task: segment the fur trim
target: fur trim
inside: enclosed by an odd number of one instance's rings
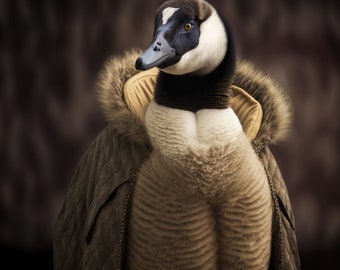
[[[143,122],[130,111],[124,100],[123,93],[123,88],[126,81],[131,77],[139,72],[134,67],[135,61],[142,51],[134,49],[126,52],[121,56],[117,56],[109,59],[105,64],[103,69],[100,73],[98,83],[98,97],[106,119],[120,134],[124,134],[131,140],[137,143],[146,144],[150,144],[149,139]],[[279,142],[287,137],[291,125],[292,117],[292,108],[290,100],[284,91],[267,75],[258,70],[250,63],[246,61],[238,63],[233,84],[247,91],[251,95],[261,104],[263,112],[263,118],[260,130],[254,142],[260,142],[265,139],[275,143]]]
[[[293,112],[292,104],[289,98],[282,88],[280,88],[274,80],[259,70],[252,64],[246,61],[238,62],[233,84],[245,90],[261,104],[263,112],[263,117],[261,127],[256,137],[256,141],[259,142],[264,139],[268,140],[272,143],[276,143],[283,140],[287,137],[291,127]]]
[[[139,144],[149,144],[149,141],[144,124],[141,120],[130,111],[124,100],[123,93],[123,88],[126,81],[139,72],[135,68],[135,62],[137,58],[142,52],[141,50],[134,49],[124,53],[122,56],[118,56],[108,59],[99,75],[97,86],[98,90],[98,98],[107,122],[112,123],[112,127],[118,131],[118,133],[125,135],[131,140]]]

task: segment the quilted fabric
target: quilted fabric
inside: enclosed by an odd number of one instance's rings
[[[270,269],[300,269],[300,261],[298,253],[298,248],[295,230],[295,221],[292,208],[290,202],[287,188],[275,159],[267,146],[263,145],[259,148],[263,148],[257,153],[262,161],[267,174],[268,181],[271,188],[273,198],[274,210],[273,217],[272,252],[270,265]]]
[[[127,207],[127,197],[130,183],[137,171],[142,161],[149,151],[147,146],[138,145],[129,143],[127,139],[116,131],[110,124],[99,134],[81,160],[75,173],[64,205],[57,221],[54,242],[54,269],[118,269],[119,257],[122,257],[122,235],[126,222],[124,212]]]

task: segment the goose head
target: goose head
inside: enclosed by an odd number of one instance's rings
[[[158,10],[155,20],[155,27],[152,41],[149,47],[136,61],[136,68],[140,70],[146,70],[157,66],[163,72],[174,75],[181,75],[188,74],[205,75],[210,73],[214,70],[221,64],[225,57],[228,49],[228,35],[225,23],[212,5],[205,1],[201,0],[171,0],[164,3]]]

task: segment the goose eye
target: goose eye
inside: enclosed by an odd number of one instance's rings
[[[184,30],[188,32],[189,31],[192,29],[192,24],[190,23],[186,23],[184,26]]]

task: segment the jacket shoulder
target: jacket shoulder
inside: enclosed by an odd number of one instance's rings
[[[261,126],[254,142],[260,142],[264,140],[268,141],[272,143],[276,143],[285,139],[289,133],[291,127],[293,112],[292,104],[286,92],[280,87],[276,81],[253,65],[253,64],[247,61],[238,62],[234,78],[234,84],[249,93],[254,99],[258,101],[261,106],[263,112],[263,116]]]
[[[130,50],[121,55],[116,55],[109,58],[105,63],[99,74],[97,84],[97,91],[98,99],[107,122],[120,134],[125,135],[131,142],[144,145],[149,143],[148,138],[144,124],[141,118],[132,111],[128,104],[124,92],[125,84],[130,78],[139,73],[135,68],[135,61],[141,51],[137,50]]]

